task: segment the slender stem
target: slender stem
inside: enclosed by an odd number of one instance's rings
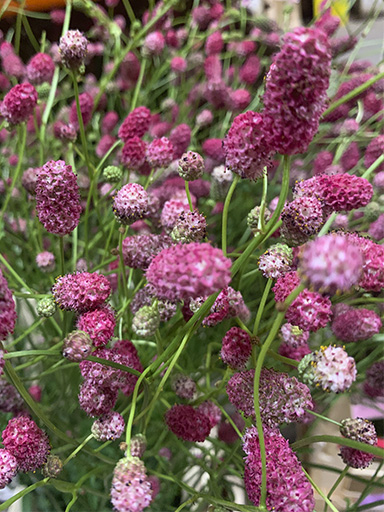
[[[79,97],[79,91],[76,74],[72,71],[71,74],[74,89],[76,105],[77,114],[79,126],[81,141],[83,149],[85,162],[88,169],[88,171],[91,182],[93,181],[93,170],[90,164],[88,149],[88,147],[85,135],[85,131],[82,113],[81,111]]]
[[[222,250],[225,257],[227,254],[227,225],[229,208],[232,196],[237,185],[240,179],[239,175],[236,175],[229,189],[225,200],[222,217]]]
[[[78,240],[78,229],[77,227],[73,230],[72,235],[72,271],[74,272],[76,271],[77,261]]]
[[[266,506],[266,488],[267,484],[266,459],[266,453],[262,419],[261,415],[259,398],[260,380],[261,372],[264,360],[270,347],[278,332],[285,315],[285,311],[278,313],[269,334],[262,347],[256,363],[254,379],[254,405],[258,435],[259,439],[260,453],[262,468],[262,475],[261,490],[260,505],[264,507]],[[303,289],[303,285],[296,288],[287,298],[283,305],[287,306],[293,302],[293,301]]]
[[[64,275],[65,273],[65,268],[64,249],[64,237],[62,236],[59,237],[60,249],[60,269],[61,275]]]
[[[366,170],[362,176],[362,177],[367,179],[371,173],[375,171],[381,164],[384,160],[384,154],[381,154],[370,167]]]
[[[254,336],[257,336],[259,326],[266,302],[273,282],[272,278],[268,279],[266,284],[264,290],[258,309],[254,324],[253,333]]]
[[[133,422],[135,414],[136,406],[138,395],[139,389],[142,382],[151,369],[151,364],[143,372],[138,379],[136,383],[132,397],[132,403],[130,413],[127,424],[126,429],[126,435],[127,453],[129,453]]]
[[[7,350],[8,350],[16,345],[26,337],[33,331],[42,324],[45,320],[45,318],[38,318],[34,323],[17,338],[14,340],[8,345],[7,346]]]
[[[127,298],[128,289],[127,284],[126,271],[124,261],[122,246],[123,239],[125,238],[127,231],[126,229],[124,233],[120,231],[119,232],[119,270],[120,272],[123,285],[123,298]]]
[[[0,511],[5,511],[14,503],[36,489],[37,488],[45,485],[49,483],[50,478],[46,478],[44,479],[39,481],[33,484],[14,495],[6,501],[0,504]]]
[[[322,497],[326,504],[330,507],[333,512],[339,512],[337,508],[333,505],[327,497],[321,490],[305,470],[303,467],[302,469],[306,477],[318,494]]]
[[[332,495],[339,485],[344,478],[347,474],[350,466],[346,465],[342,472],[340,474],[330,490],[327,495],[329,501]],[[328,504],[326,501],[324,508],[324,512],[327,512]]]
[[[93,434],[90,434],[74,451],[67,457],[63,463],[63,466],[65,466],[70,460],[76,456],[79,451],[81,451],[84,446],[94,437]]]
[[[30,293],[34,295],[34,291],[22,280],[18,274],[9,264],[7,260],[3,257],[1,253],[0,254],[0,259],[1,263],[5,266],[13,277],[22,287],[23,288],[27,289]]]
[[[279,221],[280,214],[283,209],[289,190],[290,159],[290,157],[284,154],[283,161],[283,174],[281,191],[276,209],[266,227],[266,234],[260,234],[251,241],[238,259],[234,263],[232,266],[232,277],[234,277],[244,265],[253,252],[266,237],[273,233],[276,229],[276,225]]]
[[[315,412],[308,409],[305,409],[306,412],[316,417],[325,421],[327,421],[340,427],[342,426],[341,423],[337,422],[338,421],[333,420]]]
[[[189,206],[191,213],[193,210],[193,206],[190,192],[189,188],[189,184],[188,181],[185,181],[185,189],[188,201]]]
[[[137,81],[136,84],[133,96],[130,107],[132,111],[136,106],[138,98],[144,76],[147,61],[144,59],[141,64],[139,76]]]
[[[337,213],[335,212],[333,212],[327,220],[319,232],[317,236],[320,237],[328,233],[329,229],[333,223],[336,217]]]
[[[12,195],[12,192],[14,188],[16,183],[18,182],[23,162],[24,153],[26,145],[26,135],[27,137],[26,123],[22,123],[18,128],[18,136],[20,143],[18,154],[18,161],[16,170],[13,179],[9,188],[2,208],[1,215],[1,219],[3,219],[5,213],[10,200]]]
[[[265,216],[266,202],[267,196],[268,182],[268,178],[267,171],[268,170],[264,169],[263,176],[263,187],[262,198],[260,206],[260,213],[258,223],[258,230],[262,233],[266,232],[265,231]]]
[[[291,445],[292,450],[296,451],[297,450],[315,443],[321,443],[327,442],[350,447],[368,453],[370,453],[380,458],[384,458],[384,451],[382,448],[364,443],[359,442],[354,440],[342,437],[329,435],[318,435],[312,436],[297,441]]]
[[[131,24],[136,20],[136,18],[133,10],[129,0],[123,0],[123,3]]]

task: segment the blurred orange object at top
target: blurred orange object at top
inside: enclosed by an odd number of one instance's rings
[[[64,6],[66,2],[65,0],[25,0],[24,5],[24,10],[37,11],[41,11],[53,9]],[[5,12],[6,15],[15,15],[17,10],[22,4],[22,2],[17,2],[12,0],[7,8]],[[8,4],[8,0],[0,0],[0,10],[4,5]]]

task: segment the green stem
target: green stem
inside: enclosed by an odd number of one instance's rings
[[[127,453],[131,452],[130,451],[130,443],[131,439],[133,422],[135,414],[136,406],[137,399],[140,386],[143,381],[148,373],[149,373],[151,369],[151,364],[143,372],[140,376],[136,383],[132,397],[132,403],[130,413],[127,424],[126,431],[126,435]]]
[[[352,99],[366,90],[372,85],[383,78],[384,78],[384,72],[381,72],[374,77],[367,81],[344,96],[331,104],[328,108],[323,114],[323,118],[332,112],[336,109],[336,108]]]
[[[191,213],[193,210],[193,206],[190,192],[189,188],[189,184],[188,181],[185,181],[185,189],[188,201],[189,206]]]
[[[22,123],[18,128],[18,136],[20,143],[18,154],[18,161],[15,173],[13,179],[9,188],[2,208],[1,215],[1,219],[3,219],[5,213],[8,205],[11,198],[12,192],[14,188],[16,183],[18,182],[23,162],[24,153],[26,144],[26,135],[27,137],[26,123]]]
[[[285,315],[285,311],[278,313],[269,334],[262,347],[256,364],[254,379],[254,405],[257,429],[258,433],[262,468],[262,475],[261,490],[260,505],[266,508],[266,489],[267,483],[266,462],[266,453],[262,419],[261,415],[259,398],[260,380],[261,372],[266,355],[279,330]],[[294,300],[302,290],[304,286],[299,286],[289,295],[284,303],[285,308]]]
[[[264,309],[271,287],[273,283],[273,279],[269,278],[271,279],[268,279],[260,302],[255,320],[253,331],[253,336],[257,336],[259,326]]]
[[[337,215],[336,211],[335,213],[334,211],[329,217],[326,222],[323,226],[319,232],[317,236],[320,237],[326,234],[329,230],[335,219]]]
[[[318,494],[322,497],[326,504],[330,507],[333,512],[339,512],[338,510],[325,495],[313,480],[310,476],[305,470],[303,467],[302,469],[306,477]]]
[[[238,259],[234,263],[232,266],[232,278],[238,273],[240,269],[244,267],[245,263],[253,252],[266,237],[273,233],[276,228],[275,225],[279,222],[279,218],[284,206],[289,190],[290,159],[290,157],[284,154],[283,161],[283,174],[281,191],[276,209],[266,227],[266,234],[260,234],[253,239]]]
[[[65,275],[65,268],[64,249],[64,237],[62,236],[59,237],[60,251],[60,271],[62,276]]]
[[[71,454],[67,457],[63,463],[63,467],[64,466],[72,459],[76,456],[79,451],[81,451],[84,446],[94,437],[93,434],[90,434]]]
[[[237,185],[240,179],[239,175],[236,175],[229,189],[225,200],[222,217],[222,250],[225,257],[227,254],[227,225],[229,208],[232,196]]]
[[[342,426],[341,423],[338,422],[327,417],[317,413],[308,409],[305,409],[306,412],[316,417],[325,421],[327,421],[340,427]]]
[[[37,488],[45,485],[49,483],[50,478],[46,478],[33,484],[19,492],[0,505],[0,512],[8,510],[9,507],[18,500],[22,498]]]
[[[144,76],[147,61],[144,59],[141,64],[139,76],[136,84],[133,96],[130,107],[132,112],[136,106],[138,98]]]
[[[123,0],[123,3],[131,24],[134,22],[135,22],[136,18],[133,10],[129,0]]]
[[[262,198],[260,206],[260,213],[258,223],[258,230],[262,233],[266,232],[265,231],[265,216],[266,202],[267,196],[268,182],[268,178],[267,171],[268,170],[264,169],[263,178],[263,187]]]
[[[0,260],[3,265],[7,268],[10,273],[19,284],[24,288],[28,290],[31,294],[35,295],[33,290],[21,279],[15,270],[11,267],[7,261],[2,255],[0,252]]]
[[[45,320],[45,318],[38,318],[32,325],[17,338],[7,345],[7,350],[8,350],[16,345],[26,337],[33,331],[42,324]]]
[[[123,285],[123,299],[127,299],[128,288],[127,285],[126,271],[124,262],[122,246],[123,239],[124,239],[127,233],[127,230],[124,230],[124,233],[120,231],[119,232],[119,270],[120,272]]]
[[[380,166],[383,161],[384,163],[384,154],[382,154],[382,155],[378,157],[372,165],[366,170],[362,176],[362,177],[367,179],[370,175],[373,172]]]
[[[384,457],[384,450],[376,446],[371,445],[352,440],[347,438],[329,435],[317,435],[315,436],[311,436],[300,440],[296,442],[291,445],[292,450],[296,451],[297,450],[315,443],[322,443],[327,442],[350,447],[364,452],[373,454],[377,457],[382,458]]]
[[[72,235],[72,271],[74,272],[76,271],[77,261],[78,241],[78,229],[77,227],[73,230]]]
[[[349,469],[349,467],[347,464],[346,466],[340,474],[330,490],[327,495],[329,501],[332,495],[339,485],[343,479],[347,474]],[[324,512],[327,512],[328,504],[326,501],[324,508]]]

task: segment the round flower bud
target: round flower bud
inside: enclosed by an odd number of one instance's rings
[[[247,224],[250,229],[254,235],[258,234],[259,232],[259,227],[258,227],[260,215],[260,210],[261,212],[260,206],[255,206],[249,213],[247,217]],[[272,215],[272,214],[268,208],[265,208],[264,213],[264,223],[266,224],[270,219]]]
[[[120,459],[114,469],[111,492],[111,502],[115,510],[122,512],[142,512],[145,508],[149,506],[153,498],[151,485],[147,476],[144,463],[138,457]]]
[[[63,346],[63,356],[70,360],[70,361],[79,362],[86,358],[91,354],[92,350],[92,341],[89,335],[83,331],[77,330],[78,331],[73,331],[64,339]]]
[[[28,80],[34,85],[40,85],[46,82],[51,83],[55,69],[55,65],[52,59],[48,54],[42,53],[36,53],[30,60],[26,68]]]
[[[47,296],[49,297],[42,298],[37,304],[36,310],[38,315],[41,317],[45,317],[47,318],[53,316],[57,309],[57,306],[53,296]]]
[[[184,180],[188,181],[192,181],[202,177],[205,169],[204,161],[203,157],[199,154],[193,151],[189,151],[183,154],[179,161],[179,165],[178,170],[179,174]]]
[[[155,333],[159,326],[160,322],[160,318],[159,313],[157,307],[153,306],[143,306],[135,315],[132,321],[132,328],[136,335],[142,338],[149,338],[155,335]]]
[[[146,158],[148,162],[152,168],[165,168],[170,165],[173,160],[174,156],[174,151],[173,146],[170,140],[165,137],[160,137],[162,138],[155,139],[150,143],[148,145],[146,149]]]
[[[55,258],[54,254],[48,251],[43,251],[36,256],[36,263],[42,272],[52,272],[55,268]]]
[[[143,455],[146,449],[147,445],[147,441],[145,435],[139,433],[139,434],[136,435],[132,437],[130,445],[130,452],[133,457],[136,457],[141,458]]]
[[[172,383],[172,388],[176,395],[184,399],[189,400],[193,400],[195,396],[196,392],[196,383],[190,376],[178,374],[174,379]]]
[[[36,89],[29,83],[25,82],[25,83],[15,85],[5,96],[0,106],[0,114],[8,121],[10,125],[16,125],[26,121],[31,116],[36,105],[38,97]]]
[[[84,63],[87,52],[88,41],[79,30],[68,30],[60,39],[59,46],[59,50],[61,61],[65,67],[74,71],[78,71]]]
[[[245,366],[252,352],[252,340],[248,333],[238,327],[232,327],[225,335],[222,341],[222,347],[220,355],[224,363],[235,369],[243,369]]]
[[[4,489],[12,480],[16,476],[17,472],[17,460],[8,450],[0,448],[0,489]]]
[[[103,171],[103,176],[107,182],[111,183],[115,183],[119,182],[122,178],[122,172],[120,168],[112,165],[105,167]]]
[[[18,469],[23,472],[34,471],[46,462],[50,449],[50,444],[47,435],[37,426],[35,422],[28,417],[23,415],[12,418],[8,423],[6,428],[2,433],[3,444],[5,449],[15,457],[17,461]]]
[[[182,211],[180,214],[178,219],[175,224],[171,233],[171,238],[177,243],[201,242],[206,236],[206,229],[207,225],[206,218],[196,210],[193,211]]]
[[[355,342],[369,339],[375,334],[379,333],[382,326],[382,322],[379,315],[373,311],[364,308],[358,309],[350,308],[350,309],[338,315],[334,320],[332,324],[332,331],[338,339],[346,343]]]
[[[110,440],[114,440],[120,438],[123,433],[125,429],[125,422],[123,417],[116,411],[112,411],[108,413],[95,420],[91,428],[91,431],[96,440],[103,442]]]
[[[287,244],[291,246],[298,246],[306,242],[310,237],[318,232],[324,223],[322,206],[319,200],[314,197],[298,197],[284,207],[281,215],[281,219],[283,223],[280,229],[282,237]]]
[[[67,274],[58,278],[52,289],[52,293],[56,302],[62,309],[75,311],[80,313],[100,307],[107,299],[111,292],[111,287],[109,281],[101,274],[95,272],[91,273],[87,272],[77,272],[73,274]]]
[[[360,418],[349,418],[341,421],[340,433],[345,437],[354,440],[374,446],[377,442],[377,434],[373,423],[366,419]],[[362,469],[368,467],[374,457],[373,455],[366,452],[342,445],[340,448],[340,455],[344,463],[356,469]]]
[[[276,279],[283,276],[286,273],[290,271],[293,259],[293,252],[291,248],[284,244],[279,243],[270,247],[259,259],[259,270],[263,273],[264,277],[268,278]]]
[[[203,442],[209,435],[211,428],[211,424],[209,418],[203,413],[188,405],[175,405],[170,409],[168,410],[165,416],[165,420],[168,427],[177,437],[186,441],[197,442]]]
[[[47,458],[47,461],[43,466],[41,470],[44,477],[53,478],[57,478],[61,472],[63,468],[63,462],[58,456],[49,454]]]
[[[325,391],[331,391],[335,393],[343,392],[350,388],[356,377],[357,372],[355,362],[353,358],[349,356],[343,348],[330,345],[327,347],[322,346],[319,350],[306,355],[300,362],[298,367],[299,375],[302,381],[309,385],[320,387]]]
[[[113,211],[117,220],[125,225],[129,225],[146,216],[148,212],[148,194],[142,186],[136,183],[130,183],[125,185],[119,190],[114,198],[113,207]]]

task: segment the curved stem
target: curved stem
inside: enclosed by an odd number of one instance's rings
[[[79,451],[81,451],[84,446],[94,437],[93,434],[91,434],[78,446],[77,446],[75,450],[67,457],[63,463],[63,466],[65,466],[70,460],[76,456]]]
[[[310,483],[311,483],[312,486],[316,491],[323,499],[328,506],[329,504],[329,506],[333,512],[339,512],[337,508],[333,505],[317,485],[310,476],[305,470],[303,467],[302,470]]]
[[[1,504],[0,505],[0,512],[8,510],[8,509],[13,503],[22,498],[37,488],[45,485],[49,483],[50,478],[46,478],[33,484],[19,492]]]
[[[237,185],[240,179],[239,175],[236,175],[229,189],[225,200],[222,217],[222,249],[224,256],[227,256],[227,225],[229,208],[232,196]]]
[[[257,337],[258,330],[265,305],[267,299],[273,282],[273,279],[269,278],[267,282],[260,302],[255,320],[253,331],[253,335]]]
[[[364,452],[369,453],[381,458],[384,458],[384,451],[382,448],[364,443],[341,437],[329,435],[317,435],[315,436],[311,436],[307,438],[302,439],[292,444],[291,447],[294,451],[312,444],[323,442],[321,443],[327,442],[350,447]]]
[[[347,464],[344,469],[339,475],[337,479],[330,490],[327,495],[328,500],[330,499],[332,495],[339,485],[343,479],[347,474],[349,469],[349,467]],[[324,512],[327,512],[328,505],[326,501],[326,503],[324,508]]]
[[[258,223],[258,230],[262,233],[266,232],[265,231],[265,216],[266,202],[267,196],[268,182],[268,178],[267,171],[268,170],[264,169],[263,176],[263,187],[262,198],[260,206],[260,213]]]

